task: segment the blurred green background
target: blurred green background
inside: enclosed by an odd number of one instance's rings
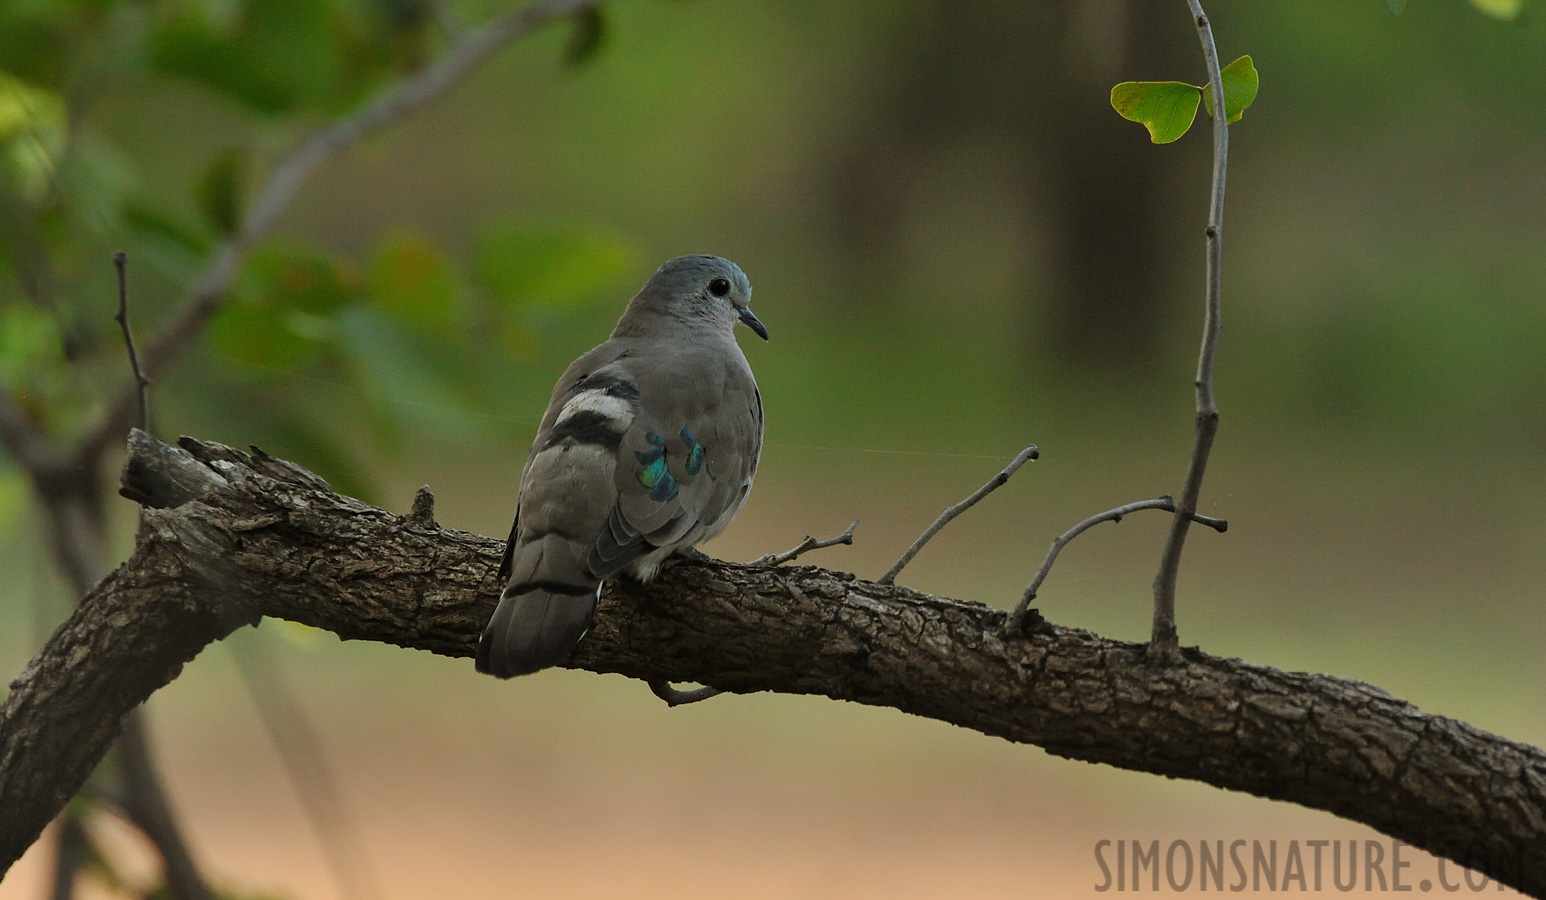
[[[1165,148],[1110,110],[1106,92],[1121,79],[1204,80],[1196,38],[1181,0],[929,3],[620,0],[607,4],[599,47],[575,65],[573,26],[560,22],[503,52],[438,105],[323,168],[244,270],[227,310],[153,394],[157,432],[252,445],[311,466],[340,489],[400,511],[427,481],[443,525],[504,535],[525,453],[551,385],[569,360],[604,337],[629,294],[668,256],[711,251],[746,269],[772,342],[745,342],[766,403],[767,443],[752,502],[710,554],[743,560],[860,522],[855,543],[812,560],[875,578],[928,522],[1034,441],[1043,458],[933,541],[900,579],[920,589],[1010,607],[1056,533],[1097,510],[1179,489],[1190,444],[1209,156],[1206,122]],[[1365,679],[1426,708],[1526,742],[1546,743],[1546,165],[1546,41],[1533,7],[1504,22],[1457,0],[1416,0],[1398,17],[1377,0],[1207,4],[1224,59],[1253,55],[1262,93],[1232,134],[1218,401],[1224,415],[1202,506],[1232,523],[1226,536],[1194,529],[1182,568],[1178,614],[1182,643],[1260,663]],[[900,714],[806,698],[745,696],[669,711],[639,683],[564,671],[498,684],[458,662],[267,624],[248,638],[271,644],[315,720],[385,896],[911,897],[1093,894],[1096,839],[1325,839],[1373,834],[1318,812],[1080,763]],[[480,22],[502,8],[488,2],[237,0],[8,2],[0,8],[1,199],[0,364],[13,392],[49,433],[67,437],[123,379],[110,251],[129,250],[136,323],[144,336],[177,305],[207,252],[292,141],[442,51],[457,21]],[[200,859],[219,884],[301,898],[339,894],[226,651],[215,646],[149,703],[155,747]],[[1064,553],[1037,603],[1051,620],[1142,641],[1166,518],[1156,514],[1093,530]],[[24,479],[0,456],[0,671],[19,672],[72,602],[51,568]],[[41,844],[0,883],[0,899],[40,897],[49,860]],[[139,839],[104,817],[93,826],[134,877],[150,878]],[[134,510],[112,504],[116,559],[131,547]]]

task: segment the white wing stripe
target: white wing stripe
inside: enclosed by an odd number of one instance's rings
[[[583,412],[592,412],[618,422],[618,430],[623,430],[629,425],[634,417],[633,404],[623,399],[610,395],[604,390],[588,390],[577,394],[565,404],[556,423],[561,423],[570,418]]]

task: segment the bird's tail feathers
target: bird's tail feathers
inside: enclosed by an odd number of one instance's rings
[[[600,591],[600,585],[590,588],[556,585],[530,586],[520,595],[506,592],[480,638],[477,650],[476,665],[478,671],[503,678],[532,673],[563,661],[591,626]]]

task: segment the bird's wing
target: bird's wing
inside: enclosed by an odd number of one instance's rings
[[[760,405],[749,371],[739,353],[729,359],[721,347],[677,347],[668,366],[652,366],[647,358],[629,357],[618,361],[620,369],[630,374],[639,390],[639,412],[621,439],[613,475],[618,499],[588,559],[589,568],[601,578],[613,574],[654,549],[688,547],[720,532],[738,510],[755,468],[761,437]]]

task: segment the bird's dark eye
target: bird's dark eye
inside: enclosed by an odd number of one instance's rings
[[[715,278],[709,284],[709,291],[716,297],[724,297],[730,292],[730,285],[727,279],[721,278]]]

